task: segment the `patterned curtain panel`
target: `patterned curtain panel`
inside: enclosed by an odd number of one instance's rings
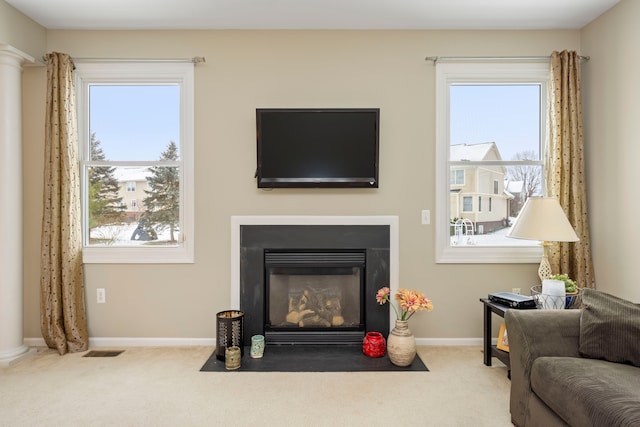
[[[58,53],[47,54],[47,89],[45,135],[44,186],[44,199],[41,248],[41,330],[48,347],[57,349],[60,354],[88,350],[88,341],[82,259],[80,188],[78,165],[75,96],[73,77],[73,63],[69,55]]]
[[[551,78],[550,85],[550,133],[548,143],[546,166],[547,195],[558,197],[561,206],[581,241],[573,243],[556,243],[550,247],[549,260],[553,272],[559,274],[568,274],[580,287],[595,288],[595,282],[590,246],[590,236],[587,209],[586,180],[584,164],[584,147],[580,77],[580,57],[575,51],[552,52],[550,67]]]

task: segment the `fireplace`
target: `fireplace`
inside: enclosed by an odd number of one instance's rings
[[[361,344],[366,331],[381,331],[385,336],[389,329],[389,306],[376,304],[375,293],[381,286],[394,287],[396,274],[390,266],[392,246],[396,247],[394,223],[381,225],[375,219],[373,224],[340,224],[322,220],[317,223],[304,223],[305,217],[298,221],[285,217],[288,224],[279,224],[261,217],[233,217],[236,229],[232,223],[232,245],[237,237],[238,260],[232,260],[233,269],[237,268],[237,290],[232,292],[232,304],[244,312],[244,338],[263,333],[268,344],[302,345],[309,344]],[[236,291],[239,298],[234,301]]]

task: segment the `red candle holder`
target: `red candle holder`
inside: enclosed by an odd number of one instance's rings
[[[386,351],[386,340],[380,332],[367,332],[363,340],[363,353],[367,356],[376,358],[384,356]]]

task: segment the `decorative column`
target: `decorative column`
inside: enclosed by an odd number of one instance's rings
[[[23,237],[22,156],[22,85],[21,81],[22,65],[25,61],[34,62],[34,59],[9,45],[0,43],[0,227],[2,238],[0,249],[0,366],[7,366],[29,355],[31,351],[24,344],[23,317]]]

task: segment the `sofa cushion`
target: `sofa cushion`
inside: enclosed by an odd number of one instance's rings
[[[584,289],[583,294],[583,303],[585,307],[581,314],[579,349],[582,356],[592,358],[603,359],[613,362],[631,363],[636,366],[640,366],[640,306],[608,294],[590,289]]]
[[[570,425],[579,426],[625,426],[640,425],[640,369],[631,365],[613,363],[602,360],[584,358],[562,357],[539,357],[533,363],[531,373],[531,388],[540,399]]]

